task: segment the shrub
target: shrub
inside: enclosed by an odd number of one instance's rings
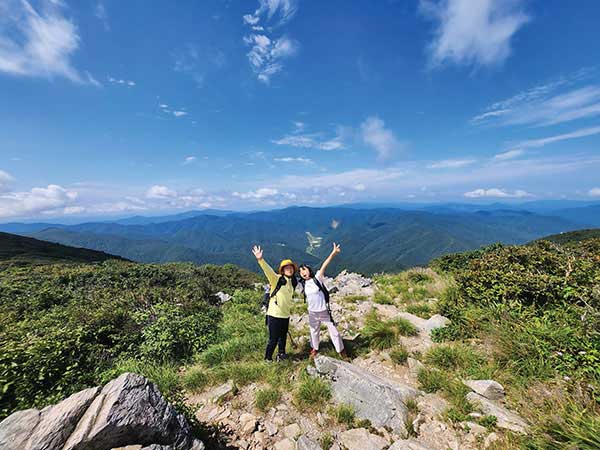
[[[484,363],[483,357],[475,353],[472,349],[465,345],[459,344],[454,345],[442,345],[431,348],[425,356],[425,362],[440,369],[460,370],[466,373]]]
[[[379,319],[375,310],[372,310],[367,316],[362,332],[363,335],[368,342],[371,349],[376,349],[380,350],[389,348],[393,346],[397,343],[399,335],[414,335],[418,333],[415,327],[409,322],[402,318],[398,318],[388,321],[383,321]]]
[[[267,388],[256,391],[255,398],[255,403],[257,408],[263,412],[274,406],[279,402],[281,395],[278,389],[274,388]]]
[[[408,357],[408,352],[405,347],[401,345],[396,345],[390,352],[390,357],[393,362],[398,365],[403,364],[407,361]]]
[[[394,300],[388,295],[379,291],[377,291],[374,296],[373,301],[374,303],[391,305],[395,304]]]
[[[294,399],[297,406],[300,410],[311,409],[318,409],[323,407],[328,402],[331,397],[331,389],[329,383],[319,378],[315,378],[305,377],[299,384],[294,395]]]
[[[406,319],[398,317],[388,322],[391,326],[395,328],[396,332],[400,335],[405,336],[414,336],[418,334],[418,331],[414,325]]]
[[[126,359],[117,361],[113,368],[105,372],[101,376],[101,382],[105,383],[118,376],[126,372],[136,373],[145,377],[155,384],[161,393],[167,397],[169,397],[177,391],[180,387],[180,381],[177,367],[171,364],[135,359]]]
[[[492,429],[496,427],[497,423],[497,417],[492,415],[485,415],[478,420],[479,424],[487,428]]]

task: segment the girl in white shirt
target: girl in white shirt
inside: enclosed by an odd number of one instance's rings
[[[325,269],[336,255],[341,252],[340,246],[334,243],[332,252],[324,262],[319,270],[315,273],[311,267],[306,265],[300,266],[299,270],[306,300],[308,305],[311,348],[310,356],[313,357],[318,353],[320,338],[320,326],[322,322],[327,326],[331,340],[337,352],[343,357],[347,357],[344,347],[343,341],[338,330],[333,321],[324,290],[325,276]]]

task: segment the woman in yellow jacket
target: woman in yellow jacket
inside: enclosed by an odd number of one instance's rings
[[[266,276],[270,285],[270,298],[267,313],[267,322],[269,333],[269,338],[265,352],[265,360],[272,361],[274,351],[277,346],[278,350],[277,360],[287,359],[286,348],[286,343],[289,326],[289,321],[293,295],[298,282],[295,276],[298,267],[292,260],[288,259],[281,261],[278,274],[269,266],[263,258],[263,252],[260,246],[254,246],[253,253]]]

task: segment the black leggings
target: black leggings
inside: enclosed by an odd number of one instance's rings
[[[278,347],[278,354],[282,355],[286,353],[286,342],[289,325],[289,318],[279,318],[271,316],[267,316],[267,322],[269,333],[269,338],[265,353],[265,359],[272,360],[273,354],[276,347]]]

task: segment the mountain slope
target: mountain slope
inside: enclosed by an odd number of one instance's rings
[[[537,240],[538,241],[543,240],[553,242],[557,244],[567,244],[580,242],[589,239],[600,238],[600,228],[595,229],[589,229],[579,230],[546,236]]]
[[[111,259],[122,259],[122,258],[103,252],[81,248],[77,248],[17,235],[0,232],[0,264],[6,265],[6,263],[19,265],[32,263],[37,264],[63,262],[69,262],[82,263],[103,261]]]
[[[334,242],[342,243],[343,252],[331,268],[333,272],[343,267],[365,273],[400,270],[407,267],[426,264],[429,260],[443,254],[465,251],[496,242],[519,244],[550,234],[574,230],[580,227],[557,217],[540,215],[524,211],[506,210],[449,213],[439,214],[423,211],[409,211],[390,208],[371,209],[294,207],[275,211],[247,213],[232,213],[224,216],[202,215],[180,220],[155,223],[126,225],[121,223],[100,222],[50,228],[28,234],[41,239],[100,250],[142,262],[185,261],[220,264],[231,262],[256,271],[256,263],[250,252],[251,245],[258,244],[263,246],[267,260],[275,265],[279,259],[290,257],[300,262],[315,265],[325,258]]]

